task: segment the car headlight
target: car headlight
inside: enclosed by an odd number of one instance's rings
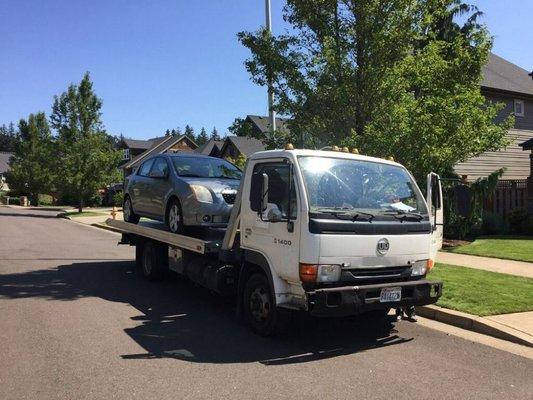
[[[411,275],[414,276],[423,276],[427,271],[427,266],[428,260],[418,260],[420,261],[416,261],[411,264]]]
[[[339,280],[341,275],[341,265],[329,265],[325,264],[323,265],[318,265],[317,282],[335,282]]]
[[[206,187],[199,185],[189,185],[192,190],[196,198],[199,202],[212,203],[213,203],[213,199],[210,191]]]

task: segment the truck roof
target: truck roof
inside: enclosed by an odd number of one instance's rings
[[[257,152],[251,155],[249,159],[257,159],[279,157],[284,157],[295,158],[299,156],[305,156],[324,157],[348,159],[359,160],[363,161],[376,162],[398,166],[403,166],[395,161],[391,161],[386,159],[339,151],[323,150],[299,149],[289,150],[277,149],[275,150],[269,150]]]

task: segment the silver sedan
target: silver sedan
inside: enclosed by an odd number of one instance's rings
[[[144,161],[134,173],[126,178],[124,189],[124,201],[123,208],[125,222],[137,223],[141,216],[165,222],[171,232],[180,233],[188,226],[223,227],[227,225],[242,174],[237,167],[225,160],[196,154],[185,154],[165,153],[150,158]]]

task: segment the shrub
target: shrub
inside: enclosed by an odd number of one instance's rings
[[[497,214],[488,213],[483,216],[482,226],[482,230],[483,234],[490,235],[502,234],[507,232],[507,228],[506,224],[504,220],[501,216]]]
[[[523,208],[514,208],[508,215],[509,228],[511,232],[519,234],[523,233],[527,230],[528,216],[527,210]]]
[[[122,191],[118,191],[120,192],[116,192],[113,198],[113,202],[116,207],[122,207],[124,199],[124,192]]]

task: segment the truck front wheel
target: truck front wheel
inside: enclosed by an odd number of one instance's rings
[[[243,296],[243,306],[244,316],[247,323],[254,332],[262,336],[270,336],[284,331],[288,324],[290,316],[290,311],[276,307],[275,299],[267,279],[263,274],[256,273],[250,276],[245,286]]]

